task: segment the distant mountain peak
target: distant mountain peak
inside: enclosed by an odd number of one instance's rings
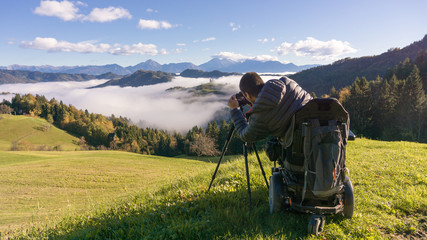
[[[297,72],[317,65],[297,66],[291,63],[283,63],[278,61],[270,60],[266,61],[253,59],[247,59],[243,61],[236,61],[226,58],[213,57],[212,59],[207,62],[200,65],[196,65],[190,62],[161,64],[152,59],[141,62],[133,66],[123,67],[117,64],[77,66],[64,66],[58,67],[46,65],[40,66],[24,66],[15,64],[5,67],[0,67],[0,69],[37,71],[55,73],[62,73],[75,74],[73,73],[98,75],[110,72],[119,75],[126,75],[131,74],[139,70],[154,71],[159,71],[173,73],[179,73],[187,69],[197,69],[205,71],[213,71],[215,70],[223,72],[239,72],[241,73],[250,71],[263,72]]]

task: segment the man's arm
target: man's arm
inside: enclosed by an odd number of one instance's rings
[[[259,117],[259,114],[253,114],[250,119],[250,123],[247,122],[242,112],[237,108],[231,109],[231,117],[234,123],[236,130],[240,137],[244,142],[254,142],[266,138],[269,134],[268,130],[265,125]]]

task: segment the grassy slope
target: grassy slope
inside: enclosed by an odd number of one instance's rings
[[[83,151],[61,152],[20,152],[0,151],[0,230],[6,231],[22,224],[26,225],[30,222],[42,222],[48,219],[61,217],[99,208],[99,205],[109,206],[127,196],[143,192],[155,192],[159,187],[170,184],[171,179],[194,175],[198,171],[194,169],[202,169],[206,166],[212,164],[191,160],[167,158],[155,156],[145,156],[137,154],[113,151]]]
[[[23,116],[17,116],[0,114],[0,150],[10,150],[13,141],[26,142],[37,148],[42,145],[45,145],[49,147],[60,145],[63,150],[74,150],[79,147],[73,143],[78,141],[77,138],[68,134],[64,131],[52,126],[46,131],[41,130],[42,126],[49,124],[46,120],[40,118]]]
[[[17,231],[19,237],[26,238],[51,238],[55,239],[92,238],[133,239],[137,238],[152,239],[164,238],[169,239],[259,239],[263,238],[271,239],[317,238],[305,234],[309,215],[287,212],[268,215],[268,193],[253,154],[250,160],[253,210],[249,211],[248,206],[243,158],[222,164],[213,188],[210,193],[204,193],[210,181],[214,166],[201,162],[193,162],[186,172],[191,173],[196,177],[176,179],[150,189],[149,194],[143,191],[110,208],[96,208],[82,215],[60,220],[47,221],[37,224],[31,229]],[[351,219],[344,219],[338,216],[328,216],[324,234],[316,237],[320,239],[349,239],[408,238],[425,238],[427,230],[427,144],[422,144],[403,142],[384,142],[359,139],[349,143],[347,164],[350,169],[355,191],[356,203],[355,216]],[[271,163],[261,154],[264,166],[268,174]],[[119,180],[115,183],[126,185],[126,181]],[[107,158],[104,165],[111,165]],[[176,162],[185,160],[175,158]],[[163,178],[162,174],[156,176]]]

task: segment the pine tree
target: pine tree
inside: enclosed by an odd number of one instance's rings
[[[427,91],[427,50],[423,51],[421,51],[417,57],[415,63],[419,69],[420,71],[420,75],[422,82],[424,91]]]
[[[368,137],[372,135],[372,101],[370,84],[365,77],[360,78],[362,79],[357,78],[353,83],[350,89],[350,94],[344,104],[345,108],[346,108],[350,115],[352,129],[355,129],[356,134],[361,135],[368,136]]]
[[[407,128],[410,139],[408,140],[416,140],[420,142],[423,123],[426,119],[423,119],[423,113],[426,108],[426,98],[421,79],[419,73],[419,69],[415,66],[413,70],[405,82],[403,89],[402,97],[406,107],[405,109],[406,123]]]
[[[208,125],[205,132],[206,134],[207,135],[215,140],[215,142],[218,146],[219,142],[219,137],[220,129],[219,129],[217,124],[216,121],[211,122],[213,123],[208,123]]]
[[[339,99],[339,93],[335,88],[333,85],[330,91],[329,96],[334,98]]]

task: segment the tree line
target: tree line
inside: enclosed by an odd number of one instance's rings
[[[404,61],[393,68],[388,69],[384,76],[369,81],[364,77],[357,77],[351,86],[343,88],[338,91],[333,87],[328,95],[339,99],[350,115],[351,123],[351,129],[358,135],[373,139],[386,140],[402,140],[423,142],[427,142],[427,104],[426,100],[427,78],[427,51],[422,53],[413,62],[408,58]]]
[[[48,100],[44,96],[28,94],[23,95],[17,94],[12,98],[11,102],[4,100],[0,104],[0,113],[7,114],[22,114],[44,118],[50,123],[80,138],[79,144],[82,149],[107,149],[120,150],[144,154],[167,156],[174,156],[183,154],[200,156],[203,155],[218,155],[228,135],[231,124],[223,120],[219,124],[215,121],[210,122],[205,129],[195,126],[185,134],[174,132],[173,133],[152,128],[141,128],[132,123],[130,119],[123,117],[118,117],[114,116],[106,117],[100,114],[89,113],[88,110],[79,110],[72,105],[67,105],[60,101],[58,102],[55,98]],[[241,152],[242,144],[235,135],[230,142],[228,154],[237,154]]]

